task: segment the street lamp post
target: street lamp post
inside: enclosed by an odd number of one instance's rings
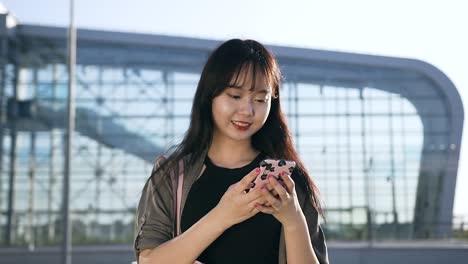
[[[74,24],[74,0],[70,0],[70,23],[68,33],[68,101],[67,122],[66,145],[66,152],[64,173],[63,194],[63,226],[62,263],[67,264],[71,264],[71,240],[72,235],[70,221],[70,194],[69,196],[70,188],[71,155],[72,139],[72,135],[74,131],[75,113],[74,96],[76,49],[76,30]]]

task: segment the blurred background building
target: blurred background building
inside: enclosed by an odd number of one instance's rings
[[[286,113],[296,148],[320,188],[326,210],[325,230],[330,247],[330,258],[333,263],[383,263],[396,260],[387,257],[407,254],[412,263],[436,263],[441,259],[449,260],[468,256],[466,219],[453,218],[453,205],[464,116],[462,102],[455,86],[444,74],[432,65],[416,60],[276,46],[269,46],[279,61],[284,77],[281,93],[283,109]],[[192,101],[201,70],[209,54],[219,43],[214,40],[92,30],[79,30],[76,81],[76,130],[72,152],[71,206],[73,229],[74,263],[127,263],[133,259],[131,245],[133,237],[135,207],[156,156],[179,142],[188,126]],[[5,13],[0,18],[0,263],[24,263],[34,259],[35,263],[57,263],[61,238],[61,209],[66,120],[67,85],[66,28],[18,24]]]

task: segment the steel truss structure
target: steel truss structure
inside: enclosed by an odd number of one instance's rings
[[[417,60],[276,46],[269,46],[279,61],[284,77],[281,93],[283,111],[287,113],[296,146],[320,189],[325,202],[327,221],[324,225],[331,239],[373,240],[386,238],[403,239],[451,237],[452,212],[464,115],[461,99],[453,83],[437,68]],[[135,206],[154,159],[180,140],[188,126],[191,104],[201,69],[209,54],[220,42],[211,40],[142,34],[86,30],[78,30],[76,109],[76,134],[73,163],[71,203],[76,243],[118,243],[131,241]],[[6,15],[0,15],[0,118],[0,203],[1,245],[40,245],[57,244],[59,239],[61,188],[66,108],[66,29],[32,25],[6,26]]]

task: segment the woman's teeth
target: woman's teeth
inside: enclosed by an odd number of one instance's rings
[[[233,123],[239,126],[246,127],[250,125],[250,123],[246,123],[242,122],[233,121]]]

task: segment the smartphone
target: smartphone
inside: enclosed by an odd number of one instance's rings
[[[264,184],[268,183],[267,177],[270,175],[274,176],[278,181],[284,185],[282,178],[280,176],[283,172],[291,175],[295,168],[297,162],[281,159],[277,160],[273,159],[266,159],[260,162],[261,174],[252,182],[251,189],[257,186],[261,186]],[[245,191],[248,192],[248,190]]]

